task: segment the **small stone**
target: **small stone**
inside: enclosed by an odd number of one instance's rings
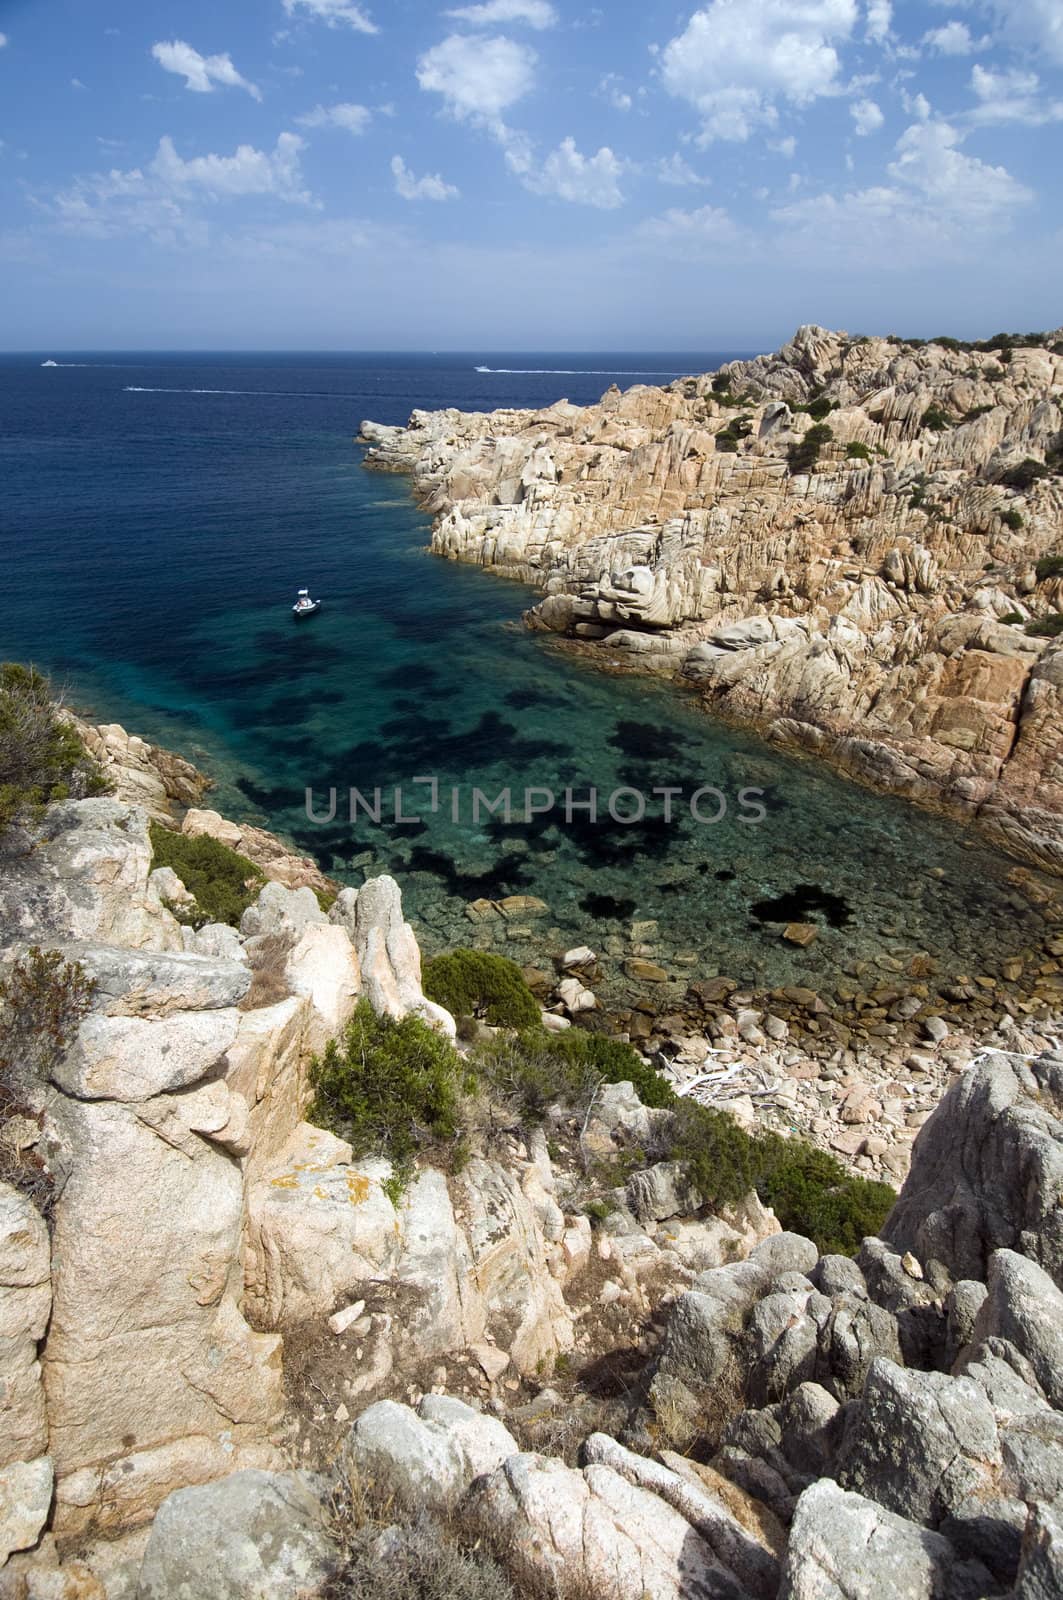
[[[639,957],[632,957],[625,961],[624,968],[625,975],[635,981],[654,983],[668,982],[669,975],[665,969],[649,961]]]
[[[509,1366],[510,1358],[508,1354],[494,1346],[484,1343],[479,1343],[469,1347],[471,1353],[478,1363],[489,1382],[494,1383]]]
[[[480,923],[499,915],[498,909],[493,901],[481,898],[466,904],[465,909],[465,916],[474,923]]]
[[[547,914],[549,909],[546,903],[537,897],[525,895],[517,895],[503,898],[498,904],[498,908],[507,920],[513,920],[522,917],[537,917]]]
[[[597,954],[589,947],[585,945],[568,950],[562,958],[561,964],[564,969],[592,966],[597,960]]]
[[[909,1277],[920,1282],[924,1279],[924,1271],[916,1257],[910,1252],[906,1252],[901,1259],[902,1268]]]
[[[333,1334],[338,1335],[343,1333],[360,1319],[365,1309],[365,1300],[360,1300],[334,1313],[328,1319],[328,1325]]]
[[[785,941],[803,948],[810,946],[818,936],[818,929],[816,925],[805,923],[790,923],[784,929],[782,937]]]
[[[333,1420],[339,1423],[344,1423],[348,1421],[350,1417],[349,1411],[345,1404],[341,1402],[333,1414]]]
[[[947,1023],[939,1016],[927,1016],[922,1023],[923,1031],[927,1038],[936,1044],[940,1044],[948,1036],[949,1030]]]

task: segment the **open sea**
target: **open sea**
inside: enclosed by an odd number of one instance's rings
[[[669,685],[602,674],[570,660],[519,623],[534,595],[523,586],[428,556],[429,525],[401,478],[366,473],[353,439],[363,418],[402,423],[414,407],[478,409],[595,401],[609,384],[663,383],[745,352],[668,355],[84,355],[0,356],[0,657],[36,662],[81,710],[184,753],[214,776],[216,809],[281,832],[346,882],[392,870],[426,948],[487,937],[522,962],[584,942],[617,956],[642,942],[676,973],[825,987],[860,960],[895,963],[930,950],[948,974],[985,970],[987,944],[997,959],[1037,945],[1045,928],[1003,862],[969,832],[867,791],[716,724]],[[695,822],[685,804],[667,825],[655,801],[639,823],[548,813],[527,824],[470,812],[473,786],[493,799],[509,785],[518,813],[526,787],[607,795],[619,786],[718,787],[730,803],[720,823]],[[538,895],[547,915],[475,928],[464,914],[470,900]],[[348,820],[342,798],[353,785],[368,798],[383,790],[381,819]],[[807,950],[782,942],[781,926],[790,919],[817,921],[821,934]],[[319,616],[295,625],[289,608],[303,584],[325,601]],[[735,798],[742,787],[763,789],[764,822],[745,824]],[[306,788],[323,814],[331,786],[341,791],[338,815],[327,825],[307,820]],[[395,821],[392,790],[400,784],[414,822]],[[441,806],[429,812],[423,776],[440,779]],[[632,921],[659,924],[633,938]],[[462,793],[456,821],[448,795]]]

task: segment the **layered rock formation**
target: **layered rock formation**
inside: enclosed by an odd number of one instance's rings
[[[287,1461],[294,1422],[283,1370],[285,1336],[323,1329],[345,1361],[344,1396],[352,1403],[434,1371],[442,1359],[471,1366],[491,1394],[503,1377],[519,1386],[576,1346],[604,1274],[618,1326],[646,1319],[664,1281],[681,1290],[705,1262],[746,1251],[777,1223],[757,1206],[728,1223],[715,1218],[691,1222],[679,1241],[661,1225],[682,1208],[681,1195],[643,1226],[620,1205],[616,1246],[593,1250],[589,1218],[570,1209],[544,1139],[500,1138],[453,1176],[425,1166],[401,1193],[384,1159],[355,1160],[349,1144],[305,1122],[308,1062],[347,1022],[360,998],[395,1019],[414,1013],[453,1038],[454,1020],[421,993],[419,950],[391,878],[342,891],[326,915],[312,889],[267,882],[237,928],[182,926],[168,907],[188,897],[171,869],[153,871],[147,812],[110,797],[53,805],[33,838],[7,838],[0,867],[0,961],[36,947],[59,952],[95,985],[90,1008],[71,1043],[52,1055],[42,1046],[45,1079],[18,1075],[28,1113],[11,1120],[53,1179],[51,1232],[26,1196],[0,1182],[0,1596],[24,1597],[74,1544],[146,1525],[167,1495],[240,1472],[269,1476]],[[645,1144],[653,1119],[624,1086],[601,1096],[582,1136],[607,1153],[634,1128]]]
[[[1005,847],[1051,870],[1063,870],[1063,646],[1024,625],[1056,617],[1063,605],[1063,570],[1045,562],[1063,554],[1063,331],[1047,336],[1043,347],[993,353],[865,339],[806,326],[778,353],[660,388],[611,389],[597,406],[476,414],[415,412],[406,430],[363,424],[369,467],[411,473],[418,498],[435,516],[433,550],[540,584],[547,597],[528,617],[532,625],[589,642],[603,663],[670,673],[695,689],[713,711],[753,724],[781,742],[825,755],[864,781],[979,818]]]

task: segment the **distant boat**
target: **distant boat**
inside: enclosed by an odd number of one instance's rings
[[[311,599],[309,591],[305,588],[298,591],[297,599],[292,608],[293,614],[297,621],[315,614],[321,605],[321,601]]]
[[[54,359],[48,359],[41,363],[42,367],[47,368],[55,368],[59,365]]]

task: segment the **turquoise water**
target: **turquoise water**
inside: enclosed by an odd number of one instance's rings
[[[0,596],[0,653],[47,667],[84,708],[188,755],[215,776],[217,809],[285,833],[335,875],[357,884],[366,872],[394,871],[427,946],[473,938],[535,961],[584,941],[619,958],[634,947],[633,921],[657,922],[636,939],[677,974],[728,973],[743,982],[827,984],[861,958],[901,961],[929,949],[947,972],[986,971],[988,929],[995,959],[1039,943],[1045,929],[1002,862],[972,835],[718,727],[667,685],[604,676],[571,661],[519,625],[529,590],[426,555],[428,526],[401,479],[365,473],[353,437],[362,418],[402,421],[414,405],[475,407],[597,397],[613,367],[650,369],[658,380],[719,358],[470,358],[80,357],[87,365],[45,369],[26,358],[0,360],[0,541],[6,565]],[[696,823],[679,800],[671,825],[652,796],[645,821],[632,826],[559,812],[521,821],[525,787],[606,796],[617,787],[718,787],[729,807],[719,824]],[[473,925],[464,914],[468,901],[534,894],[547,903],[545,915]],[[473,786],[493,798],[510,786],[515,820],[470,815]],[[353,785],[368,798],[382,789],[382,820],[344,818],[342,798]],[[306,583],[326,602],[319,616],[299,626],[289,616],[295,589]],[[792,916],[818,923],[818,940],[803,951],[781,941],[782,924]],[[305,813],[308,786],[322,809],[333,786],[341,796],[335,821],[319,827]],[[765,821],[742,823],[738,792],[762,789]],[[432,815],[415,777],[438,777],[445,803]],[[588,368],[562,374],[474,371],[480,365]],[[406,815],[424,813],[416,823],[395,821],[393,788],[404,786]],[[450,788],[461,789],[460,819],[450,816]]]

